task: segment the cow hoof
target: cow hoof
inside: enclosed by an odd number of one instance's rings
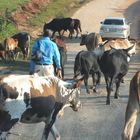
[[[57,140],[61,140],[61,137],[59,136],[55,139]]]
[[[95,87],[93,90],[93,92],[97,93],[98,92],[99,92]]]
[[[116,99],[120,98],[118,96],[114,96],[115,100]]]
[[[106,101],[106,105],[110,105],[110,101]]]
[[[86,93],[90,95],[92,93],[90,91]]]

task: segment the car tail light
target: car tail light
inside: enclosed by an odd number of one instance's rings
[[[123,31],[127,30],[127,28],[120,28],[121,31]]]

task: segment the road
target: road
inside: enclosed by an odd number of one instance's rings
[[[60,132],[62,140],[121,140],[121,133],[123,128],[125,111],[128,98],[129,83],[131,79],[135,73],[140,67],[140,57],[139,46],[137,46],[137,55],[133,56],[130,62],[130,66],[128,74],[124,77],[125,81],[122,85],[121,83],[120,92],[120,99],[114,99],[112,92],[111,101],[111,105],[106,105],[106,96],[105,83],[103,77],[102,79],[100,88],[98,93],[94,93],[91,95],[87,95],[85,91],[84,85],[82,85],[81,95],[81,99],[83,106],[81,110],[77,113],[73,112],[70,108],[66,108],[64,116],[57,121],[56,124]],[[98,32],[99,30],[100,22],[104,17],[109,16],[125,16],[128,20],[132,22],[131,29],[131,38],[139,38],[139,23],[140,15],[139,17],[140,10],[139,5],[140,7],[140,1],[132,0],[94,0],[89,3],[83,7],[78,10],[73,16],[75,18],[79,18],[82,23],[83,32]],[[85,50],[85,46],[79,46],[80,39],[66,40],[68,50],[68,61],[65,67],[65,77],[73,77],[73,66],[76,53],[81,50]],[[49,140],[53,140],[53,139],[50,133]],[[140,124],[140,120],[138,120],[138,124]]]
[[[99,93],[94,93],[90,95],[87,95],[85,89],[84,85],[82,85],[81,90],[81,95],[82,109],[78,112],[74,112],[69,108],[65,108],[65,112],[63,117],[56,121],[56,125],[61,135],[62,140],[121,140],[121,133],[123,128],[124,122],[125,111],[128,98],[129,83],[136,71],[140,69],[140,55],[139,46],[137,46],[137,54],[131,58],[129,70],[127,74],[124,78],[124,83],[121,84],[120,91],[120,99],[114,99],[112,92],[111,101],[111,105],[106,105],[106,92],[104,79],[102,77]],[[132,22],[131,29],[131,38],[139,38],[140,34],[139,30],[140,10],[140,0],[93,0],[78,10],[72,17],[81,19],[83,32],[98,32],[99,30],[100,22],[104,17],[109,16],[125,16],[128,20]],[[65,67],[65,78],[73,78],[73,70],[74,60],[77,53],[81,50],[86,50],[85,46],[79,46],[80,39],[65,39],[68,50],[68,61]],[[29,127],[25,127],[21,126],[17,126],[14,130],[13,137],[9,138],[9,140],[38,140],[36,135],[42,133],[42,127],[38,128],[36,127],[37,125]],[[21,130],[26,132],[30,132],[27,135],[21,138],[14,136]],[[50,133],[48,140],[53,140],[52,136]],[[140,120],[137,120],[138,124],[136,130],[139,124],[140,127]],[[31,133],[31,130],[34,130],[34,132]]]

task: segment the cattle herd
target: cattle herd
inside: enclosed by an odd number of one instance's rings
[[[136,54],[136,40],[120,39],[110,39],[103,41],[99,33],[91,32],[93,33],[82,34],[81,24],[79,19],[75,19],[69,18],[55,18],[48,22],[43,25],[43,31],[47,29],[52,29],[52,40],[55,41],[59,49],[61,58],[62,74],[63,80],[56,77],[40,77],[35,74],[33,75],[12,75],[1,77],[0,82],[0,119],[4,122],[0,126],[0,139],[5,139],[7,133],[16,122],[20,121],[24,123],[34,123],[42,121],[45,121],[44,138],[47,140],[50,132],[51,132],[55,140],[60,140],[60,135],[58,131],[55,126],[55,122],[57,118],[66,107],[70,106],[74,111],[78,111],[81,105],[79,96],[81,83],[83,80],[84,82],[87,94],[91,94],[88,83],[89,76],[92,75],[93,87],[93,92],[98,92],[98,88],[100,87],[101,76],[103,75],[106,85],[107,98],[106,99],[106,105],[111,105],[110,96],[115,84],[115,89],[114,98],[119,98],[119,88],[122,82],[124,77],[127,73],[129,68],[129,62],[132,55]],[[122,131],[122,140],[131,140],[140,136],[138,134],[134,136],[133,135],[134,128],[138,114],[140,111],[140,72],[137,72],[134,76],[130,82],[128,102],[125,115],[125,123],[124,128]],[[23,59],[27,59],[29,57],[30,43],[31,38],[29,33],[25,32],[21,32],[5,39],[3,43],[0,44],[0,56],[2,60],[10,59],[15,61],[18,57],[18,53],[22,51]],[[76,33],[76,39],[81,33],[79,45],[85,45],[88,50],[82,50],[78,52],[75,58],[74,67],[74,74],[72,78],[68,80],[64,80],[65,72],[64,66],[67,60],[67,50],[65,42],[63,39],[64,32],[68,31],[69,33],[68,37],[72,39],[75,31]],[[8,120],[5,121],[5,118],[3,114],[9,115]],[[55,36],[56,32],[58,32],[58,36]]]

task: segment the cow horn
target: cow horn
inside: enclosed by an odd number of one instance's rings
[[[128,52],[132,49],[134,49],[132,48],[136,45],[134,43],[132,46],[126,49],[124,49]]]
[[[106,40],[103,42],[102,43],[103,46],[110,41],[108,40]]]

